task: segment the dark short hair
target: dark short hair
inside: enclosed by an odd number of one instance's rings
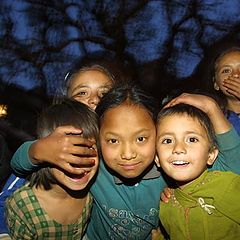
[[[157,122],[158,124],[161,120],[162,119],[167,116],[171,116],[177,114],[185,114],[197,120],[205,130],[207,134],[209,142],[210,142],[211,148],[212,149],[216,147],[217,147],[216,137],[215,136],[214,128],[211,121],[206,113],[199,109],[191,105],[181,103],[171,107],[165,108],[162,109],[159,113],[157,117]]]
[[[96,113],[83,103],[71,99],[63,98],[58,101],[59,103],[52,105],[42,112],[41,116],[39,117],[38,122],[37,131],[39,138],[45,137],[54,131],[54,129],[60,126],[69,125],[79,128],[83,130],[82,136],[85,138],[94,138],[97,142],[97,146],[98,144],[99,131],[98,126],[98,118]],[[51,189],[51,185],[56,183],[55,179],[52,175],[50,171],[50,166],[46,165],[31,175],[30,182],[30,187],[35,186],[43,186],[45,190]]]
[[[214,67],[215,72],[216,72],[218,65],[222,58],[226,55],[230,53],[236,52],[240,53],[240,48],[238,47],[232,47],[230,48],[229,48],[222,52],[215,58]]]
[[[111,108],[114,108],[118,106],[127,101],[129,103],[133,105],[136,105],[144,107],[148,112],[152,118],[155,123],[158,111],[160,109],[160,105],[155,98],[146,92],[137,84],[131,81],[123,83],[119,84],[115,84],[111,90],[105,95],[104,95],[96,109],[96,112],[101,120],[104,115],[105,112]]]

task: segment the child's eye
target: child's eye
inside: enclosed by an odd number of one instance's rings
[[[110,89],[105,89],[101,91],[98,93],[98,95],[101,99]]]
[[[167,139],[163,139],[162,143],[164,144],[168,144],[172,143],[172,140],[168,138]]]
[[[223,74],[227,74],[231,73],[231,69],[222,69],[221,73]]]
[[[72,96],[74,99],[81,98],[87,98],[89,96],[89,92],[87,91],[81,91],[79,92],[78,92]]]
[[[146,137],[141,137],[143,136],[137,138],[137,142],[142,142],[146,140]]]
[[[198,139],[195,137],[191,137],[187,140],[190,142],[198,142]]]
[[[115,144],[118,143],[117,139],[108,139],[107,142],[111,144]]]

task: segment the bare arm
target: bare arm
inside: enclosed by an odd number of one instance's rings
[[[65,126],[56,128],[51,134],[44,138],[38,140],[32,143],[27,151],[26,148],[20,147],[14,155],[12,159],[12,165],[15,170],[20,173],[23,172],[29,172],[33,171],[33,165],[30,164],[38,165],[42,163],[47,162],[56,165],[69,172],[74,173],[81,173],[81,169],[77,168],[76,165],[82,166],[86,165],[90,166],[94,164],[95,160],[92,158],[97,156],[97,151],[93,149],[95,142],[87,140],[80,136],[82,131],[73,127],[69,126]],[[22,164],[19,164],[19,161],[22,161]]]
[[[206,112],[213,124],[214,128],[216,134],[220,134],[228,132],[231,128],[231,125],[225,117],[220,107],[214,99],[210,97],[204,95],[198,94],[192,94],[184,93],[179,96],[175,98],[166,105],[166,107],[175,105],[179,103],[183,103],[191,105],[196,107],[200,109],[205,112]]]

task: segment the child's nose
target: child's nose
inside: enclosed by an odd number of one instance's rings
[[[126,160],[130,160],[134,158],[136,158],[137,155],[135,149],[134,151],[134,146],[133,148],[132,144],[129,143],[125,143],[122,148],[121,157],[122,159]]]
[[[232,76],[236,78],[239,78],[240,74],[239,69],[237,69],[232,72]]]
[[[97,94],[94,94],[90,95],[88,102],[89,107],[93,109],[94,110],[95,110],[100,100],[99,96]]]
[[[186,153],[186,151],[185,144],[181,142],[176,142],[173,149],[173,153],[177,154]]]

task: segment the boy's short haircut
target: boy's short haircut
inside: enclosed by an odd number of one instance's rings
[[[83,130],[82,137],[89,139],[95,139],[99,149],[98,139],[99,137],[98,120],[97,114],[94,111],[84,104],[75,100],[66,98],[60,98],[57,104],[53,104],[44,111],[42,113],[38,120],[37,131],[39,139],[45,137],[52,133],[57,127],[62,126],[72,126]],[[30,187],[35,186],[43,186],[45,190],[51,189],[51,185],[57,183],[55,179],[52,175],[50,171],[50,167],[47,163],[45,166],[41,166],[41,169],[31,175],[30,182]]]
[[[200,124],[205,130],[207,134],[210,145],[210,150],[217,147],[217,143],[214,128],[211,121],[206,113],[199,109],[191,105],[181,103],[171,107],[165,108],[162,109],[159,113],[157,117],[157,125],[164,117],[169,116],[171,116],[176,114],[183,115],[187,114],[186,115],[191,117],[200,123]]]

